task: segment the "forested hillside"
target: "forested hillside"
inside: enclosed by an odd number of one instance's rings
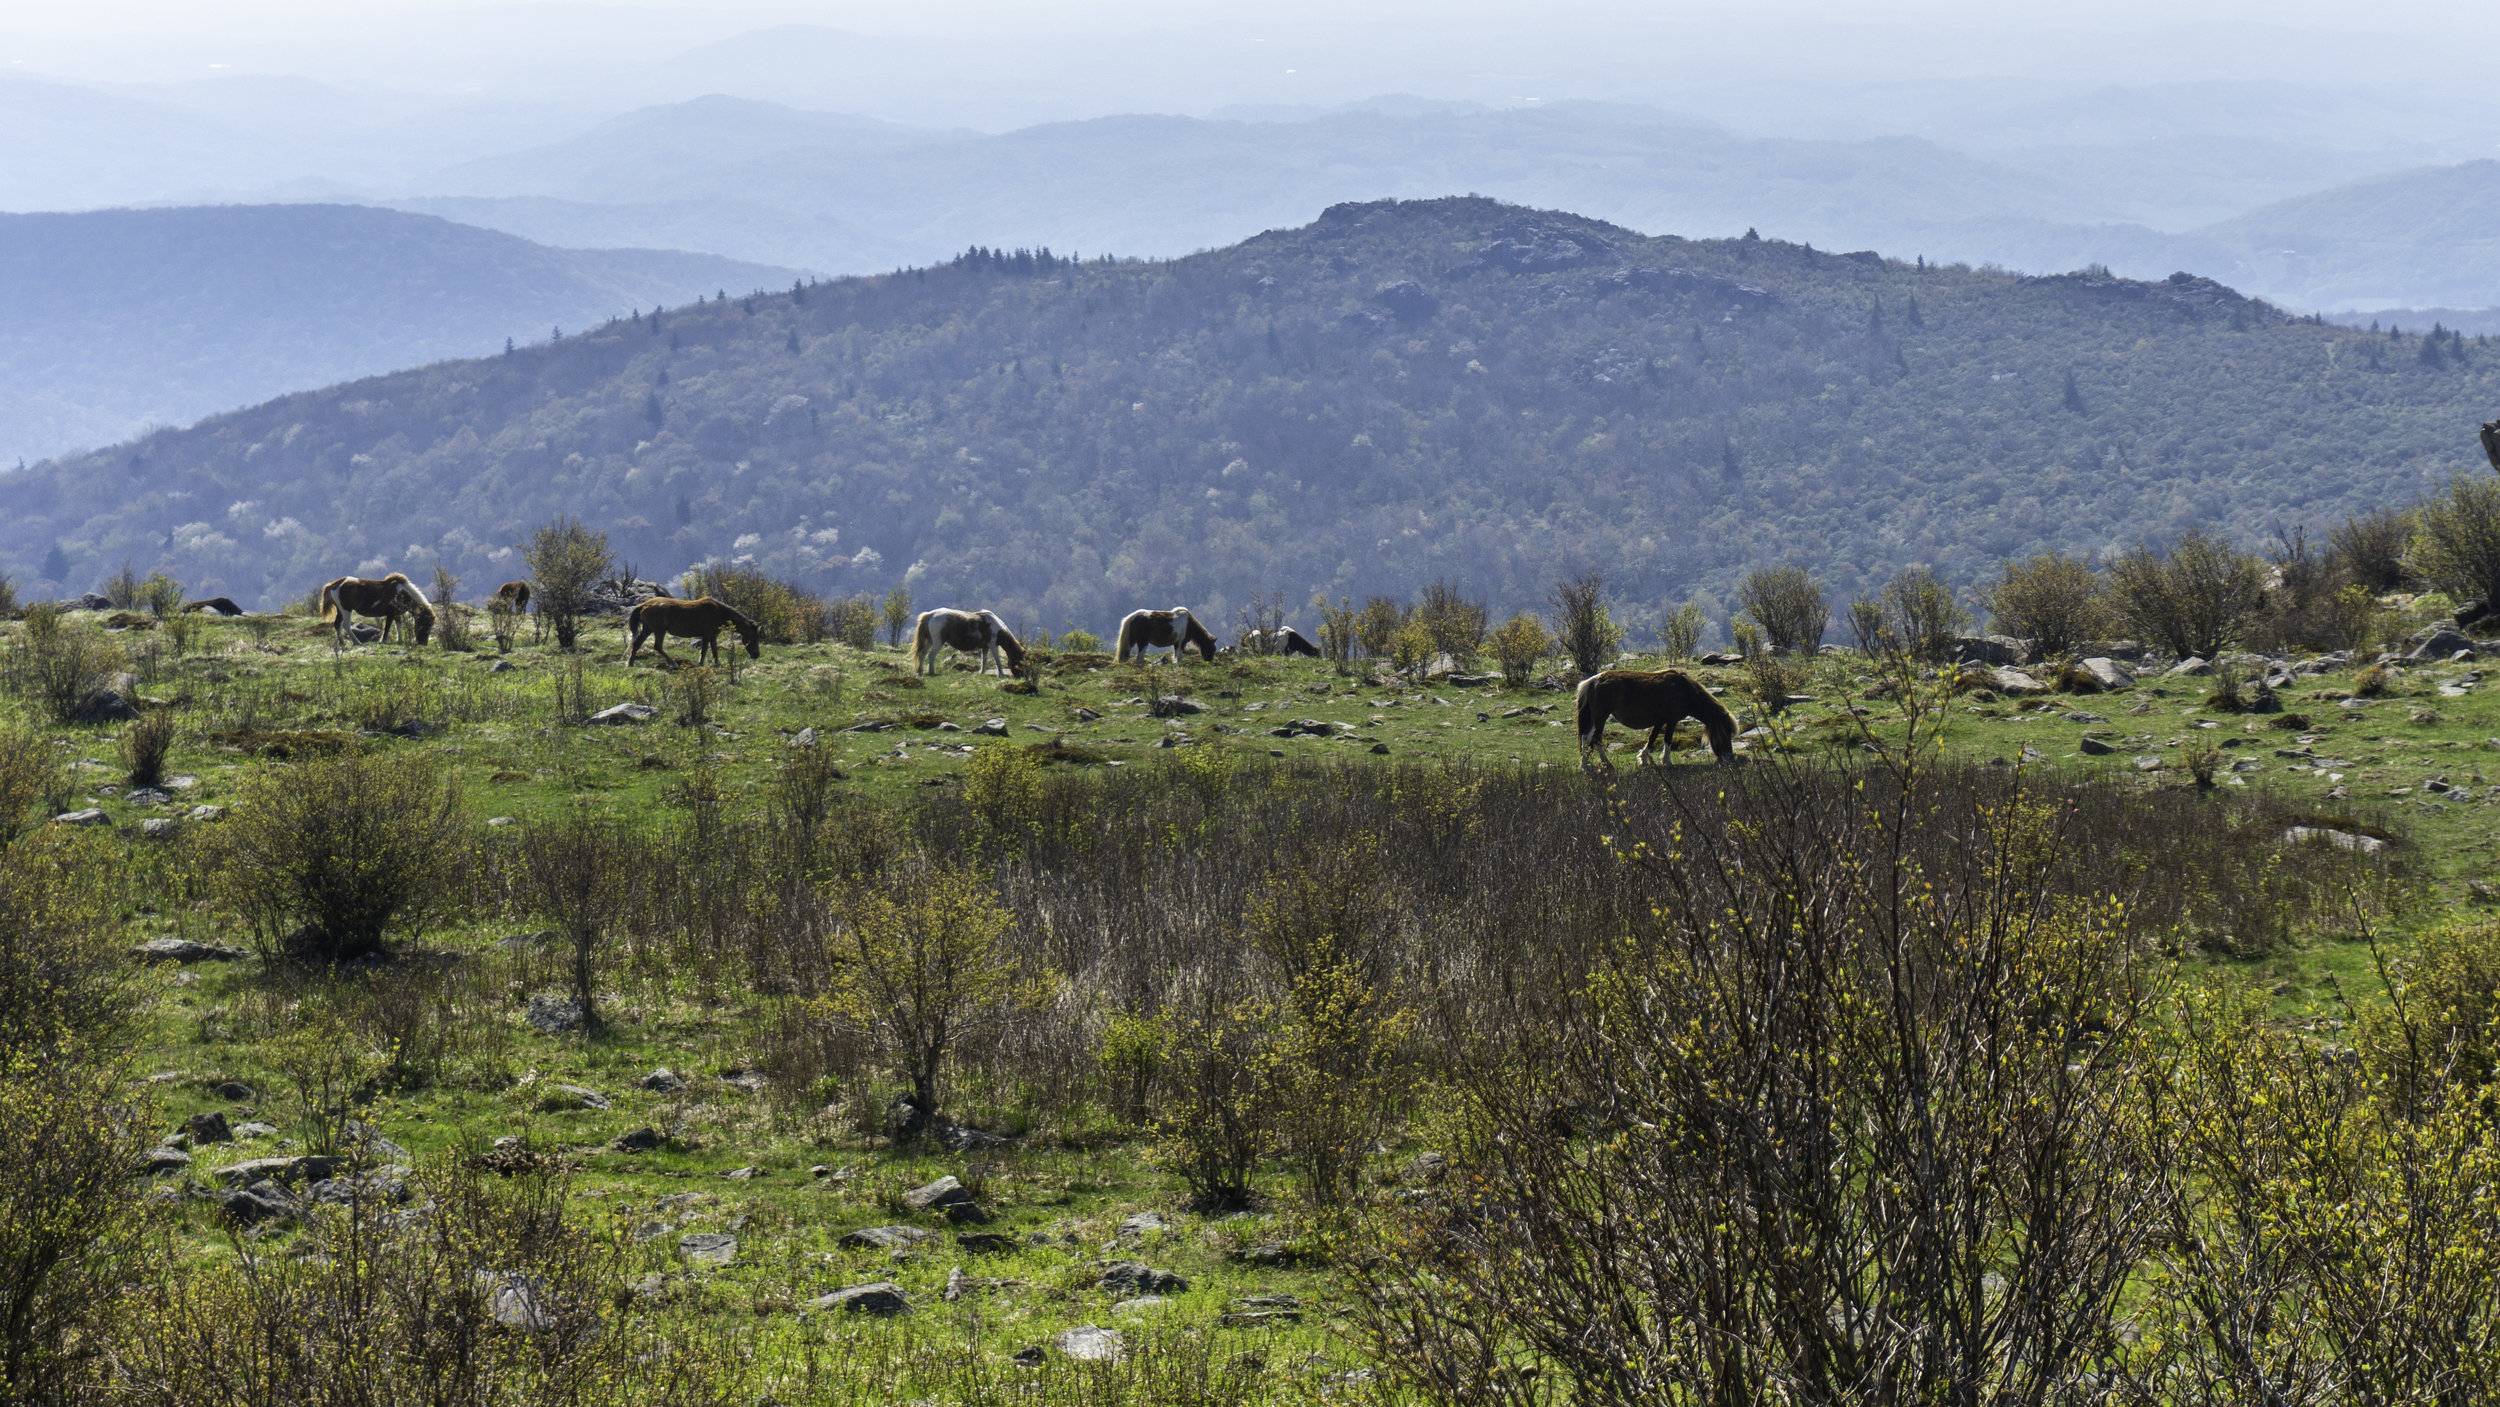
[[[2292,319],[2203,279],[2137,283],[2084,274],[2039,278],[1912,265],[1770,241],[1651,239],[1577,217],[1459,198],[1332,207],[1313,224],[1167,264],[1106,264],[983,255],[942,267],[675,309],[497,357],[434,366],[288,398],[9,479],[0,568],[75,591],[127,559],[266,605],[345,570],[429,569],[437,556],[476,582],[518,574],[509,549],[532,524],[568,512],[606,530],[646,576],[737,557],[830,591],[882,588],[908,573],[919,601],[989,602],[1026,624],[1103,626],[1131,605],[1187,602],[1223,617],[1251,591],[1401,592],[1446,576],[1504,606],[1536,602],[1559,572],[1603,568],[1636,613],[1767,562],[1801,562],[1845,590],[1920,560],[1963,582],[2041,546],[2093,552],[2205,522],[2244,538],[2411,497],[2456,469],[2482,470],[2472,431],[2500,396],[2500,354],[2473,340],[2388,336]]]
[[[177,424],[288,392],[452,356],[471,356],[655,302],[684,300],[719,289],[788,283],[791,272],[709,255],[645,249],[560,249],[427,216],[355,206],[298,204],[102,210],[63,214],[0,214],[0,465],[124,439],[150,424]]]

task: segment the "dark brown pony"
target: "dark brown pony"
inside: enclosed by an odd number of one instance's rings
[[[435,618],[431,606],[421,591],[403,573],[393,573],[376,581],[347,576],[326,583],[320,593],[320,620],[334,625],[339,645],[346,645],[354,614],[384,620],[382,639],[387,643],[392,627],[405,618],[410,622],[416,646],[426,644]]]
[[[1294,627],[1286,626],[1270,631],[1254,631],[1243,637],[1239,645],[1253,653],[1272,654],[1318,658],[1323,652]]]
[[[1177,607],[1167,610],[1143,609],[1131,612],[1122,622],[1117,635],[1116,660],[1125,662],[1133,650],[1142,663],[1147,649],[1170,647],[1174,662],[1179,662],[1185,650],[1195,646],[1203,659],[1212,662],[1218,647],[1215,638],[1188,609]]]
[[[650,638],[660,659],[676,663],[664,650],[666,636],[697,639],[697,662],[708,656],[714,664],[719,664],[718,638],[724,627],[735,627],[750,658],[760,658],[760,628],[757,622],[708,595],[691,601],[657,596],[643,601],[628,612],[627,623],[631,636],[628,664],[634,663],[642,643]]]
[[[229,598],[220,596],[186,603],[180,610],[184,613],[211,612],[226,616],[240,616],[247,613]]]
[[[531,589],[527,580],[515,580],[503,584],[489,599],[489,610],[497,603],[505,604],[517,613],[526,612],[531,598]]]
[[[1671,729],[1687,717],[1701,722],[1713,752],[1721,763],[1732,762],[1736,719],[1706,688],[1679,670],[1642,671],[1606,670],[1584,679],[1577,688],[1575,716],[1583,766],[1592,747],[1606,767],[1613,767],[1604,747],[1604,728],[1610,717],[1630,728],[1650,730],[1635,762],[1645,764],[1653,747],[1659,750],[1662,762],[1671,765]]]

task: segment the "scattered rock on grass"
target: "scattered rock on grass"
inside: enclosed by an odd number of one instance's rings
[[[140,1176],[153,1176],[182,1171],[190,1167],[193,1161],[191,1155],[179,1149],[170,1147],[158,1147],[148,1150],[140,1155],[137,1167]]]
[[[2282,838],[2287,843],[2320,841],[2342,849],[2359,853],[2374,853],[2384,848],[2386,842],[2376,837],[2322,827],[2295,826],[2287,829]]]
[[[1122,1338],[1117,1330],[1086,1324],[1062,1331],[1054,1336],[1053,1344],[1064,1356],[1081,1361],[1117,1361],[1122,1355]]]
[[[108,815],[99,808],[88,808],[57,814],[54,819],[56,824],[72,826],[108,826],[112,824]]]
[[[1174,1272],[1153,1268],[1137,1261],[1116,1261],[1110,1263],[1097,1283],[1097,1288],[1123,1292],[1160,1294],[1184,1291],[1190,1286],[1186,1278]]]
[[[667,1067],[661,1067],[637,1082],[639,1088],[649,1091],[668,1093],[679,1092],[686,1088],[686,1081]]]
[[[857,1229],[840,1238],[839,1244],[850,1247],[886,1250],[908,1249],[933,1237],[936,1233],[917,1227],[898,1225]]]
[[[906,1313],[911,1309],[908,1299],[900,1287],[890,1282],[874,1282],[842,1289],[810,1301],[811,1308],[824,1312],[862,1313],[878,1316],[891,1316]]]
[[[655,1129],[643,1127],[619,1136],[611,1142],[611,1147],[621,1152],[635,1153],[656,1150],[663,1145],[664,1139]]]
[[[655,706],[638,702],[628,701],[590,715],[585,721],[591,724],[614,726],[645,722],[658,715],[659,710]]]
[[[706,1233],[690,1233],[679,1238],[678,1253],[684,1258],[695,1263],[713,1265],[727,1265],[736,1257],[739,1239],[727,1233],[710,1232]]]
[[[542,993],[529,998],[524,1019],[534,1028],[546,1034],[558,1034],[578,1030],[584,1025],[585,1015],[579,1000],[570,994]]]
[[[149,940],[128,949],[129,955],[140,960],[182,963],[241,960],[249,955],[242,949],[224,945],[206,944],[184,939],[167,937]]]

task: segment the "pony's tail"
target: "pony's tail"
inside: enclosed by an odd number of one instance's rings
[[[917,672],[922,666],[924,658],[932,647],[931,612],[922,612],[917,619],[911,661],[913,669]]]
[[[1128,655],[1136,627],[1137,615],[1133,613],[1123,619],[1116,636],[1115,653],[1115,662],[1124,662]]]
[[[339,585],[348,578],[342,577],[326,583],[320,591],[320,614],[319,618],[322,623],[335,623],[338,617],[339,607],[337,596]]]
[[[1599,676],[1593,674],[1580,681],[1575,690],[1574,727],[1583,751],[1589,745],[1593,710],[1593,688]],[[1603,715],[1597,714],[1597,723],[1602,741]]]

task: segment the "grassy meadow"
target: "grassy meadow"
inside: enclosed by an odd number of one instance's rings
[[[1611,979],[1710,986],[1705,956],[1627,967],[1618,945],[1675,952],[1676,912],[1746,911],[1734,874],[1775,854],[1800,893],[1884,853],[1876,872],[1949,876],[2008,932],[2046,923],[2100,957],[2023,971],[2041,989],[2091,993],[2093,1042],[2125,1029],[2193,1065],[2198,1032],[2346,1047],[2386,1005],[2380,968],[2500,897],[2483,883],[2500,836],[2500,692],[2473,663],[2303,673],[2268,714],[2233,710],[2209,678],[2146,676],[2124,692],[2025,696],[1888,674],[1854,653],[1812,658],[1776,715],[1741,668],[1689,666],[1738,712],[1744,766],[1714,770],[1689,724],[1665,773],[1633,770],[1639,735],[1609,730],[1617,775],[1581,772],[1568,691],[1268,657],[1130,665],[1059,650],[1010,681],[955,658],[923,678],[896,649],[787,644],[710,669],[629,664],[614,620],[589,625],[579,649],[333,647],[329,628],[295,615],[102,632],[149,710],[177,719],[154,794],[131,783],[127,724],[55,724],[12,673],[14,725],[50,758],[33,805],[103,813],[107,826],[36,825],[16,855],[84,877],[36,895],[115,960],[87,978],[131,1011],[106,1103],[191,1159],[150,1178],[60,1363],[109,1343],[115,1400],[272,1402],[313,1376],[340,1402],[339,1372],[371,1354],[373,1384],[399,1383],[447,1332],[410,1305],[478,1293],[498,1324],[461,1341],[496,1387],[442,1401],[1149,1402],[1695,1400],[1665,1308],[1607,1351],[1652,1373],[1611,1382],[1538,1333],[1546,1313],[1451,1259],[1450,1208],[1533,1202],[1503,1171],[1506,1059],[1558,1110],[1597,1108],[1560,1085],[1607,1041],[1572,1013],[1627,997]],[[226,835],[340,757],[414,764],[450,806],[421,853],[429,893],[381,928],[382,952],[335,965],[304,961],[236,872],[257,854]],[[250,1159],[336,1152],[444,1212],[418,1223],[397,1195],[240,1219],[217,1170]],[[2231,1381],[2227,1364],[2164,1358],[2141,1336],[2091,1338],[2058,1371],[2127,1382]],[[2148,1232],[2101,1301],[2106,1314],[2202,1322],[2166,1290],[2168,1243]],[[951,1033],[899,1030],[892,973],[956,972]],[[224,960],[121,962],[124,948],[161,937],[230,948]],[[1582,1113],[1590,1157],[1664,1117]],[[1756,852],[1705,834],[1710,816],[1732,827],[1827,838]],[[915,1134],[907,1054],[934,1044],[935,1100]],[[956,1222],[905,1197],[948,1176],[980,1211]],[[883,1282],[910,1304],[891,1317],[819,1301]],[[2280,839],[2295,824],[2384,841],[2368,852]],[[531,1018],[586,986],[596,1015],[547,1030]],[[1502,1264],[1569,1283],[1527,1232]],[[2186,1207],[2193,1173],[2133,1171]],[[1942,779],[1923,792],[1886,770],[1908,759]],[[476,1239],[407,1251],[455,1219]],[[2036,1065],[2052,1081],[2091,1057],[2049,1052]],[[657,711],[618,725],[584,720],[625,702]],[[579,1326],[548,1348],[539,1310]],[[2031,1050],[2037,1012],[2000,1049]]]

